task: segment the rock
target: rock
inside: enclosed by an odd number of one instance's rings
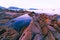
[[[12,28],[16,30],[19,32],[20,32],[22,28],[27,27],[29,25],[32,18],[26,14],[21,16],[20,16],[14,19],[13,19],[6,24],[7,25]],[[12,27],[12,26],[13,26],[14,27]]]
[[[24,31],[19,39],[20,40],[31,40],[32,36],[31,28],[29,26],[28,29],[27,27],[25,31]]]
[[[0,19],[0,27],[5,25],[9,20],[10,19]]]
[[[39,34],[43,35],[41,34],[41,30],[38,25],[36,26],[33,20],[30,22],[30,24],[22,34],[20,38],[18,39],[21,40],[32,40],[34,38],[32,37],[34,32],[34,34]],[[41,35],[41,39],[42,37]],[[34,37],[35,37],[35,36],[34,35]]]
[[[0,40],[60,40],[60,15],[48,15],[45,13],[37,14],[34,12],[25,11],[20,14],[18,12],[18,14],[17,14],[13,12],[10,12],[11,13],[12,13],[14,14],[8,14],[10,13],[9,12],[8,12],[4,13],[5,12],[0,13],[1,17],[0,15]],[[19,16],[17,15],[19,14]],[[21,15],[22,15],[22,16],[21,17]],[[11,18],[11,19],[10,20],[10,18]],[[3,25],[3,26],[2,27],[2,25]]]
[[[55,38],[51,32],[49,30],[49,32],[45,40],[55,40]]]
[[[57,16],[56,18],[58,26],[60,26],[60,16]]]
[[[37,33],[33,40],[43,40],[42,35],[38,34]]]
[[[5,32],[7,31],[4,29],[0,29],[0,35],[4,33]]]
[[[6,26],[2,27],[1,26],[0,36],[0,40],[15,40],[19,37],[19,33],[15,30],[11,28],[5,27]]]

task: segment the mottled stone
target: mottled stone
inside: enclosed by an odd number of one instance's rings
[[[19,37],[19,33],[15,30],[11,28],[5,27],[6,26],[2,27],[1,28],[2,31],[0,31],[1,35],[0,33],[0,40],[15,40]],[[5,30],[5,31],[4,32],[4,30]],[[2,33],[1,34],[1,32],[2,32]]]

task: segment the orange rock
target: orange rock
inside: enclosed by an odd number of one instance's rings
[[[48,18],[45,20],[47,24],[51,24],[51,20]]]

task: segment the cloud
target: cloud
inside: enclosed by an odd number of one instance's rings
[[[40,8],[60,8],[60,4],[59,6],[60,2],[60,0],[0,0],[0,5],[6,7],[13,6],[25,8],[31,8],[29,7]]]

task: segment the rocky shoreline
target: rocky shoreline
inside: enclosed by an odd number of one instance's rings
[[[49,15],[45,13],[42,13],[38,14],[34,12],[27,11],[19,12],[21,13],[12,12],[8,11],[10,12],[0,12],[0,40],[60,40],[60,15],[55,14],[53,15]],[[23,17],[22,18],[23,15],[27,15]]]

